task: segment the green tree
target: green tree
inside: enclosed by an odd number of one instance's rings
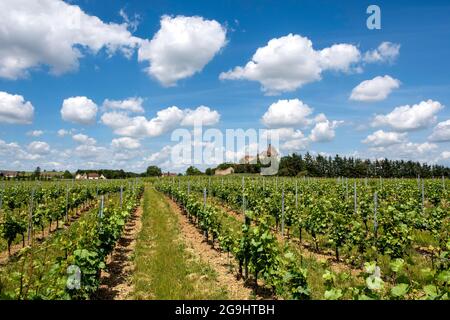
[[[160,168],[156,166],[149,166],[146,171],[146,175],[149,176],[161,176],[162,173]]]
[[[73,177],[73,175],[67,170],[65,170],[63,174],[63,178],[66,179],[72,179]]]
[[[191,167],[188,167],[186,171],[186,175],[201,175],[203,174],[200,170],[193,166],[189,166]]]

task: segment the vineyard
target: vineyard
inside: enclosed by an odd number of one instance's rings
[[[76,182],[6,182],[0,188],[0,299],[99,299],[100,287],[108,287],[103,273],[112,273],[119,245],[130,228],[131,216],[141,209],[140,229],[134,230],[136,246],[128,250],[125,256],[135,267],[129,275],[131,285],[127,299],[220,299],[224,298],[253,299],[418,299],[447,300],[450,293],[450,183],[443,179],[353,179],[291,178],[248,176],[210,177],[200,176]],[[236,287],[235,291],[226,290],[231,283]]]

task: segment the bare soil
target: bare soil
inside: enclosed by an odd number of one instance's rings
[[[143,212],[142,200],[140,206],[135,210],[126,224],[124,230],[122,237],[120,238],[112,252],[108,257],[106,265],[106,269],[101,271],[100,285],[95,297],[96,299],[103,300],[125,300],[130,299],[130,296],[133,291],[132,278],[132,274],[134,270],[133,255],[137,237],[141,229],[142,225],[141,219]]]
[[[217,247],[212,247],[211,243],[207,242],[201,231],[196,228],[189,220],[177,203],[171,200],[169,197],[165,196],[166,200],[170,205],[172,210],[179,215],[179,221],[180,229],[186,245],[186,249],[194,255],[197,255],[203,261],[209,264],[216,272],[219,285],[227,288],[229,299],[240,300],[247,300],[252,298],[252,294],[257,299],[273,299],[272,295],[262,288],[258,288],[255,293],[254,283],[250,281],[245,281],[239,277],[237,269],[233,263],[233,257],[222,251]]]

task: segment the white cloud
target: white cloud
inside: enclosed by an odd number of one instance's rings
[[[31,124],[33,119],[34,112],[34,108],[32,104],[24,99],[23,96],[10,94],[6,92],[0,91],[0,123],[21,124]],[[0,45],[1,47],[1,40]],[[0,24],[1,27],[1,21]]]
[[[72,136],[72,139],[78,143],[80,144],[87,145],[94,145],[96,144],[96,140],[95,139],[88,136],[80,133],[81,134],[76,134]]]
[[[349,44],[336,44],[324,49],[319,51],[320,59],[320,63],[323,70],[333,70],[338,71],[349,72],[352,65],[360,60],[360,53],[357,47],[353,45]]]
[[[34,141],[30,143],[27,148],[28,150],[31,154],[44,155],[49,153],[50,151],[50,147],[48,143],[40,141]]]
[[[296,90],[306,84],[311,82],[320,80],[322,71],[331,70],[348,72],[355,63],[359,62],[360,58],[360,53],[357,47],[350,44],[336,44],[330,47],[317,51],[313,47],[312,43],[308,38],[297,35],[290,34],[283,37],[271,39],[265,47],[258,48],[251,60],[243,67],[239,66],[229,71],[220,74],[220,79],[236,80],[242,79],[260,82],[263,91],[270,95],[273,95]]]
[[[93,145],[86,145],[82,144],[75,148],[75,153],[79,158],[86,159],[98,158],[102,158],[106,160],[110,158],[109,157],[106,153],[108,151],[106,148]]]
[[[166,146],[164,146],[160,151],[152,153],[151,155],[144,159],[146,161],[150,163],[157,164],[162,163],[169,160],[170,155],[171,157],[172,147],[168,145]]]
[[[443,142],[450,141],[450,119],[445,121],[444,121],[437,124],[437,125],[433,130],[432,134],[429,136],[429,140],[432,141],[439,142]]]
[[[128,111],[136,113],[143,113],[144,109],[142,105],[144,100],[142,98],[138,97],[130,97],[130,98],[123,100],[111,100],[107,99],[104,101],[102,106],[106,109],[115,109]]]
[[[417,143],[409,142],[401,146],[401,148],[400,152],[402,152],[408,154],[416,154],[414,153],[424,154],[432,151],[437,149],[439,147],[435,144],[426,142],[424,143]]]
[[[220,118],[220,114],[216,111],[204,106],[201,106],[193,110],[189,109],[182,110],[175,106],[174,106],[158,111],[156,117],[149,120],[142,116],[131,117],[122,112],[108,112],[103,114],[101,118],[102,123],[114,129],[114,133],[119,135],[131,137],[154,137],[159,136],[180,125],[187,126],[192,126],[195,120],[201,121],[205,125],[212,125],[217,123]]]
[[[61,74],[78,68],[79,60],[85,52],[95,54],[102,49],[106,49],[107,53],[111,55],[118,51],[122,52],[125,56],[130,57],[136,47],[141,43],[141,39],[132,36],[127,29],[128,24],[105,23],[97,17],[88,15],[75,5],[71,5],[61,0],[41,0],[37,1],[21,0],[1,0],[0,5],[0,54],[0,77],[11,79],[15,79],[27,76],[30,69],[34,69],[42,65],[49,66],[52,74]]]
[[[362,82],[352,90],[350,100],[361,101],[367,102],[380,101],[386,99],[393,89],[397,89],[400,85],[400,81],[389,76],[385,75],[384,77],[378,76],[370,80],[366,80]]]
[[[372,50],[365,53],[363,60],[368,63],[381,62],[388,62],[392,63],[398,57],[400,49],[400,45],[395,43],[387,42],[382,42],[377,49]]]
[[[299,130],[294,130],[294,128],[278,128],[276,129],[271,129],[263,130],[262,135],[263,138],[267,139],[279,137],[277,138],[281,141],[283,141],[293,139],[299,139],[304,138],[304,134]]]
[[[441,153],[441,157],[446,160],[449,159],[450,159],[450,151],[444,151]]]
[[[406,158],[413,159],[419,156],[424,155],[428,155],[429,153],[438,149],[438,146],[435,144],[427,142],[422,143],[406,142],[405,143],[386,146],[374,147],[370,150],[380,153],[382,152],[386,157],[391,158]]]
[[[193,126],[196,122],[206,126],[210,125],[214,125],[218,123],[220,119],[220,114],[216,110],[212,110],[206,106],[200,106],[193,110],[189,109],[184,110],[184,117],[182,121],[181,120],[181,125],[186,126]]]
[[[143,42],[138,52],[138,57],[139,61],[149,61],[150,65],[146,70],[148,74],[156,78],[163,86],[174,86],[178,80],[189,77],[202,70],[207,63],[211,60],[226,43],[226,29],[214,20],[206,20],[201,17],[196,16],[192,17],[180,16],[173,17],[165,15],[161,18],[159,31],[155,34],[152,40]]]
[[[292,152],[294,151],[298,151],[305,150],[308,148],[310,140],[309,139],[305,137],[306,138],[300,138],[289,140],[285,142],[281,145],[282,148]]]
[[[324,142],[333,140],[335,136],[335,130],[343,121],[330,121],[326,118],[324,114],[319,114],[315,119],[316,123],[314,127],[311,132],[310,137],[311,141],[318,142]]]
[[[372,123],[372,126],[387,126],[398,131],[407,131],[425,128],[429,126],[435,122],[437,118],[435,114],[445,107],[440,102],[431,100],[426,100],[412,106],[408,105],[396,107],[393,111],[385,115],[376,115]]]
[[[127,137],[123,137],[121,138],[117,138],[112,140],[111,145],[113,148],[120,149],[136,149],[140,148],[141,144],[140,144],[139,140],[133,138]]]
[[[58,136],[63,137],[70,134],[71,133],[67,130],[63,129],[59,129],[57,132]]]
[[[96,116],[98,108],[96,104],[91,100],[86,97],[82,96],[72,97],[64,100],[61,110],[61,115],[63,120],[71,122],[85,125],[94,123]]]
[[[134,14],[132,18],[131,19],[125,11],[124,9],[120,9],[119,14],[124,20],[130,30],[134,32],[135,31],[136,31],[138,26],[139,26],[142,17],[138,14]]]
[[[149,120],[142,116],[134,117],[128,117],[126,114],[114,112],[103,114],[101,118],[102,123],[113,128],[115,133],[119,135],[134,137],[155,137],[163,134],[175,127],[180,123],[184,115],[182,110],[175,106],[173,106],[168,108],[158,111],[156,117]]]
[[[18,149],[19,151],[20,147],[17,143],[14,142],[8,143],[3,140],[0,139],[0,155],[5,156],[8,154],[14,154]]]
[[[27,132],[27,135],[30,136],[34,137],[38,137],[44,134],[45,133],[41,130],[35,130]]]
[[[298,125],[300,126],[304,126],[308,125],[311,121],[308,117],[312,113],[313,109],[298,99],[292,99],[290,100],[280,100],[270,105],[268,109],[261,119],[262,123],[269,127],[282,127]]]
[[[366,139],[365,138],[362,142],[366,144],[369,144],[376,147],[389,146],[396,144],[398,144],[404,142],[406,138],[406,133],[390,132],[385,132],[382,130],[378,130],[372,134],[368,135]]]

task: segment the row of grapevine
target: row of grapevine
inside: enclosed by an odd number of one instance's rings
[[[185,211],[190,219],[204,234],[207,240],[211,237],[212,247],[217,239],[221,249],[233,254],[239,266],[239,274],[247,279],[252,274],[257,287],[259,279],[263,280],[265,286],[271,288],[276,295],[292,299],[308,299],[310,295],[307,283],[307,273],[294,258],[293,254],[279,244],[271,232],[265,220],[259,220],[251,224],[251,215],[249,211],[246,221],[239,232],[225,228],[221,223],[219,210],[213,206],[206,204],[194,195],[190,194],[168,184],[158,184],[157,189],[173,197]]]
[[[39,245],[25,247],[14,261],[11,261],[0,270],[0,297],[4,299],[88,299],[95,293],[99,285],[100,271],[104,268],[107,255],[112,251],[124,228],[126,221],[137,207],[144,189],[143,184],[139,183],[118,193],[112,193],[108,197],[104,196],[94,197],[95,205],[67,228],[58,232]],[[112,192],[117,191],[118,183],[111,183],[105,190]]]
[[[448,297],[449,283],[450,216],[449,189],[446,181],[438,180],[428,180],[398,179],[393,180],[303,179],[254,178],[215,178],[191,177],[178,179],[159,179],[154,182],[158,185],[164,185],[174,192],[203,193],[218,200],[238,212],[244,211],[247,218],[250,214],[254,221],[260,221],[269,229],[280,233],[290,239],[296,237],[301,244],[307,244],[313,251],[325,253],[331,248],[335,253],[335,259],[364,270],[368,260],[376,264],[382,263],[386,265],[384,269],[388,274],[395,273],[389,266],[397,261],[403,261],[408,272],[408,276],[402,276],[403,282],[390,281],[388,287],[398,293],[400,287],[409,289],[404,292],[416,291],[414,297],[419,295],[444,299]],[[356,296],[377,298],[395,298],[388,289],[386,294],[374,293],[365,286]],[[430,264],[421,269],[421,274],[411,275],[411,270],[419,263],[422,267],[421,255],[428,259]],[[422,294],[433,287],[434,295]],[[244,227],[242,238],[248,232]]]

